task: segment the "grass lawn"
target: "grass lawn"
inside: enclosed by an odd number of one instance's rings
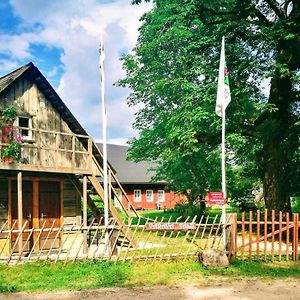
[[[250,279],[287,279],[291,278],[296,279],[300,279],[300,263],[291,262],[271,263],[266,264],[257,262],[235,260],[228,269],[206,269],[200,266],[198,262],[192,261],[148,264],[138,263],[133,264],[109,263],[95,261],[89,262],[78,262],[74,264],[69,263],[65,265],[62,263],[45,263],[27,264],[16,266],[12,266],[0,265],[0,292],[31,291],[78,290],[105,287],[121,287],[164,285],[201,284],[209,283],[213,280],[220,281],[225,281],[245,278]]]
[[[148,218],[149,222],[152,222],[155,220],[158,222],[164,220],[162,221],[166,222],[170,220],[170,222],[174,222],[178,219],[178,222],[184,222],[185,220],[186,219],[180,217],[180,213],[175,211],[171,209],[166,209],[168,210],[139,210],[137,211],[140,217],[141,217],[140,224],[141,225],[145,224]],[[222,212],[222,209],[218,207],[214,207],[207,209],[206,215],[209,216],[209,221],[211,221],[212,222],[216,215],[218,216],[217,221],[218,221],[221,216]],[[227,213],[232,213],[236,212],[239,213],[237,209],[236,209],[229,206],[225,209]],[[131,221],[133,225],[137,225],[138,219],[132,212],[132,221]],[[120,215],[125,221],[127,217],[124,212],[120,211]],[[191,222],[194,216],[190,216],[189,222]],[[197,220],[199,223],[199,218]]]

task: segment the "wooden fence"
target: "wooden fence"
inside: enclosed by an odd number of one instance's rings
[[[226,225],[222,224],[220,216],[211,217],[207,216],[188,218],[186,220],[157,218],[153,220],[141,218],[132,218],[130,222],[121,226],[117,225],[116,221],[112,220],[106,228],[101,221],[92,220],[88,226],[81,225],[63,224],[58,228],[44,224],[39,228],[27,229],[27,222],[19,231],[16,221],[8,230],[6,222],[0,229],[0,263],[10,264],[14,265],[33,261],[74,262],[80,260],[109,260],[121,262],[143,261],[145,264],[164,261],[177,260],[195,259],[202,249],[211,248],[224,251],[226,246],[226,252],[231,256],[243,259],[251,259],[267,261],[299,260],[299,219],[298,214],[291,215],[280,213],[276,216],[274,210],[269,215],[266,209],[264,213],[258,212],[242,213],[239,220],[236,214],[228,215]],[[129,243],[129,237],[133,239],[134,243]]]
[[[235,255],[243,259],[251,259],[267,261],[275,261],[290,260],[297,261],[299,258],[299,218],[298,214],[292,214],[279,212],[276,216],[274,209],[269,213],[267,209],[262,213],[259,211],[256,212],[242,213],[240,220],[237,219],[237,215],[234,216],[233,229],[234,233],[234,246],[233,246]]]
[[[96,259],[100,260],[127,261],[144,261],[144,263],[152,263],[156,261],[165,261],[194,258],[198,255],[199,250],[206,248],[224,249],[222,224],[219,216],[213,218],[201,216],[201,219],[193,218],[188,218],[182,222],[178,219],[171,222],[171,219],[132,219],[130,223],[122,226],[117,226],[116,222],[112,220],[106,228],[101,222],[92,220],[88,226],[79,226],[62,224],[58,229],[51,226],[47,228],[43,225],[39,228],[26,229],[26,222],[20,231],[15,224],[10,230],[5,229],[7,224],[0,228],[0,262],[13,265],[32,261],[71,261]],[[129,231],[136,247],[132,247],[128,240]]]

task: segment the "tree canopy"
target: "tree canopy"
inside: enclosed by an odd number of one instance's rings
[[[217,86],[218,68],[222,35],[226,38],[226,56],[232,100],[226,110],[227,185],[229,197],[235,198],[245,196],[257,185],[262,184],[265,195],[266,207],[284,211],[290,211],[290,196],[299,194],[300,170],[300,157],[299,144],[300,122],[299,88],[300,82],[300,2],[296,0],[277,1],[270,0],[155,0],[153,9],[142,17],[143,24],[139,30],[139,39],[134,51],[123,58],[123,64],[127,77],[119,81],[119,85],[130,87],[132,91],[128,99],[129,105],[139,105],[140,109],[136,115],[134,127],[139,130],[139,137],[131,141],[130,158],[137,161],[146,160],[154,160],[159,162],[157,177],[172,182],[174,190],[183,192],[189,190],[195,195],[204,193],[205,189],[221,190],[220,158],[221,120],[214,112]],[[142,2],[137,0],[132,2],[136,4]]]

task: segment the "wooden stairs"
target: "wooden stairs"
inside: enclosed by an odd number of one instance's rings
[[[128,219],[130,219],[132,213],[139,218],[139,216],[136,210],[129,199],[125,191],[118,180],[116,176],[114,171],[108,162],[108,172],[110,177],[109,192],[109,209],[110,217],[114,219],[119,227],[121,231],[127,237],[128,243],[133,247],[137,246],[135,241],[134,241],[132,232],[127,228],[124,222],[120,216],[118,211],[112,202],[112,198],[116,199],[120,204],[124,213],[125,213]],[[98,170],[102,176],[99,178],[94,175],[88,175],[87,177],[95,191],[100,197],[103,202],[104,196],[104,191],[101,180],[104,173],[102,168],[103,164],[103,157],[102,153],[95,142],[92,140],[92,147],[93,161],[96,165]],[[90,194],[88,192],[87,203],[96,219],[99,221],[103,218],[103,215],[99,209],[94,202]],[[116,192],[116,190],[111,183],[112,181],[116,187],[121,190],[122,194],[126,200],[127,204],[125,207],[124,205]],[[82,197],[82,183],[78,180],[71,180]]]

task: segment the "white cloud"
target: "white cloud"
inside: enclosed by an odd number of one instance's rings
[[[20,16],[26,25],[34,28],[33,24],[40,24],[39,29],[18,35],[6,36],[0,36],[0,51],[6,50],[11,52],[11,65],[15,65],[16,60],[25,58],[32,59],[33,63],[39,58],[32,58],[30,44],[40,44],[63,49],[63,53],[60,58],[64,68],[64,73],[61,78],[57,91],[63,100],[74,114],[84,128],[96,138],[100,138],[101,113],[100,108],[100,79],[98,63],[98,51],[100,31],[104,31],[106,58],[105,64],[106,76],[106,96],[109,125],[108,138],[116,138],[123,141],[135,134],[131,127],[133,119],[134,108],[127,108],[126,101],[128,90],[116,87],[112,84],[123,76],[119,54],[123,49],[130,49],[135,45],[138,35],[139,19],[142,14],[151,8],[152,4],[131,5],[130,0],[120,0],[102,3],[95,0],[54,0],[45,2],[37,0],[22,1],[18,0],[10,0],[16,15]],[[52,66],[52,71],[47,74],[51,77],[56,75],[58,66]],[[119,135],[115,132],[119,131]]]

